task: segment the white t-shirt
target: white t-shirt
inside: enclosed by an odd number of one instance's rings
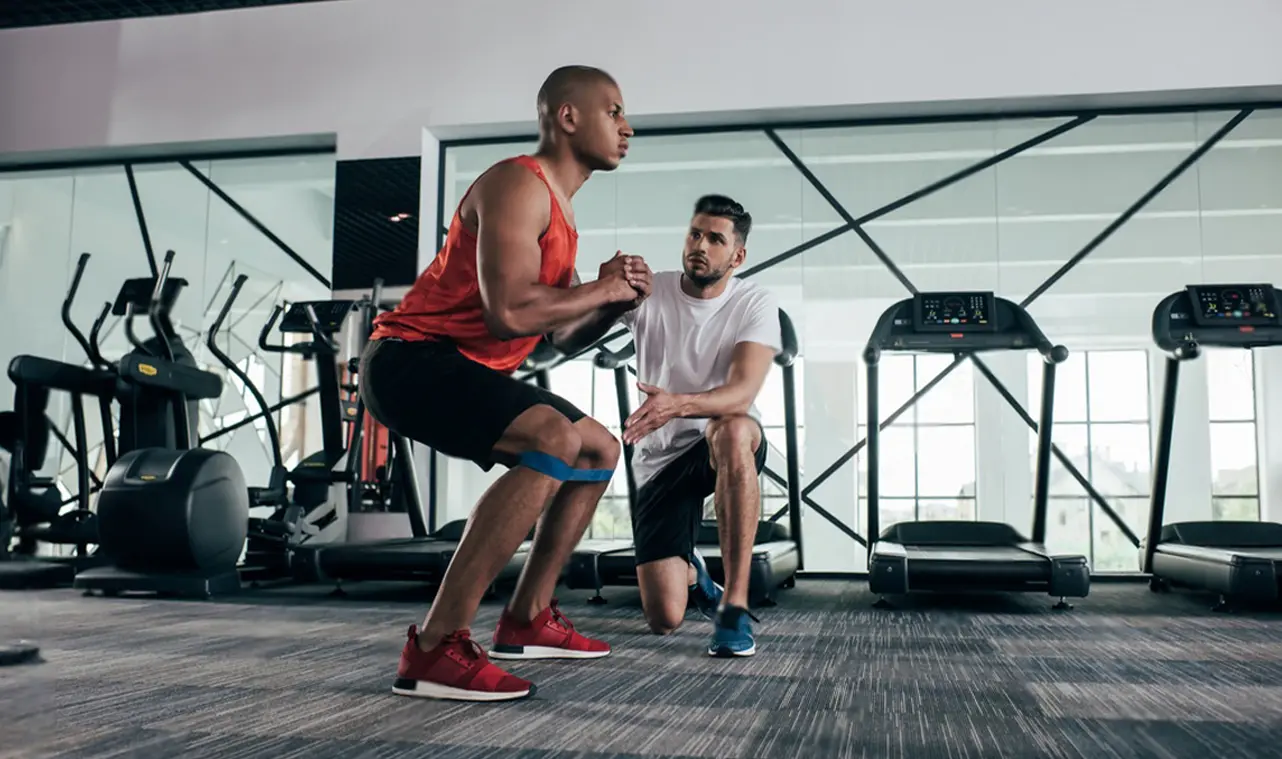
[[[651,294],[638,309],[628,312],[621,321],[633,332],[639,381],[673,393],[697,393],[711,390],[726,383],[735,344],[753,341],[781,351],[781,335],[777,302],[770,292],[752,282],[732,277],[722,295],[706,300],[688,295],[681,289],[681,271],[654,273]],[[637,442],[633,452],[632,466],[638,487],[702,438],[708,419],[675,418]],[[636,396],[644,401],[645,395],[637,391]]]

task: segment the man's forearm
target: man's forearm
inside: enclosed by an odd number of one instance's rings
[[[623,306],[619,304],[608,304],[565,325],[550,334],[550,341],[560,352],[569,355],[589,346],[604,335],[619,319],[624,312]]]
[[[751,389],[745,386],[728,384],[702,392],[676,395],[679,402],[677,416],[683,418],[710,418],[746,414],[751,406],[754,397]]]
[[[581,320],[591,317],[612,301],[604,282],[598,280],[587,284],[567,289],[540,285],[530,288],[523,301],[485,308],[484,313],[487,324],[492,333],[501,338],[510,339],[518,337],[553,333]]]

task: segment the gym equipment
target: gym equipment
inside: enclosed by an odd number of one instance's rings
[[[38,661],[40,653],[39,647],[26,641],[19,641],[12,643],[0,644],[0,666],[13,666]]]
[[[572,481],[577,482],[608,482],[614,475],[614,469],[576,469],[555,456],[539,451],[527,451],[518,457],[519,463],[528,468],[562,482]]]
[[[112,402],[119,393],[122,403],[122,416],[131,421],[133,434],[122,437],[122,445],[130,445],[138,441],[138,428],[145,424],[155,427],[136,405],[150,399],[146,394],[131,392],[118,381],[118,373],[102,358],[97,345],[98,334],[112,304],[105,304],[87,341],[71,319],[71,309],[91,255],[81,254],[61,308],[61,321],[95,365],[91,368],[29,355],[15,356],[7,370],[15,389],[14,411],[1,413],[3,433],[0,445],[10,452],[8,487],[0,499],[0,587],[9,589],[59,586],[71,583],[76,571],[94,563],[87,546],[98,543],[96,517],[90,506],[92,472],[89,464],[84,397],[94,397],[98,399],[105,457],[108,467],[116,461],[117,442],[113,433]],[[77,508],[65,513],[55,478],[43,478],[34,474],[43,467],[52,435],[56,435],[75,458],[78,477]],[[69,444],[46,414],[52,390],[70,394],[75,444]],[[15,536],[19,542],[16,554],[34,556],[39,542],[76,546],[76,554],[68,560],[60,557],[13,561],[9,549]],[[126,297],[127,282],[116,302],[132,314],[133,303]],[[132,335],[131,322],[126,320],[126,330]]]
[[[461,539],[467,520],[454,520],[429,533],[410,442],[401,435],[388,430],[392,458],[389,463],[394,472],[399,472],[411,533],[411,537],[323,545],[310,550],[305,547],[295,552],[295,573],[298,577],[336,581],[406,581],[439,584]],[[522,366],[523,370],[533,372],[541,386],[547,387],[547,369],[560,358],[559,353],[542,341]],[[531,532],[497,576],[495,585],[513,582],[520,574],[530,551]]]
[[[217,344],[216,337],[248,277],[240,274],[234,282],[231,291],[207,337],[207,347],[231,373],[237,376],[254,398],[267,429],[273,462],[268,486],[250,489],[251,507],[275,507],[270,517],[249,519],[245,554],[239,572],[244,582],[290,578],[292,549],[305,544],[324,544],[347,539],[349,490],[356,477],[344,439],[336,360],[337,348],[333,338],[357,304],[351,300],[298,302],[286,310],[278,304],[259,334],[259,345],[265,352],[290,353],[315,361],[317,369],[324,449],[303,459],[294,469],[285,472],[278,429],[267,401],[249,377]],[[312,339],[285,345],[270,344],[267,338],[284,310],[279,329],[283,333],[307,333]]]
[[[109,565],[86,570],[75,576],[74,588],[111,595],[129,591],[204,598],[240,590],[235,565],[246,539],[249,497],[243,474],[234,459],[226,452],[187,447],[196,437],[188,419],[189,403],[221,396],[223,382],[218,375],[178,361],[158,314],[175,253],[168,251],[159,272],[148,307],[148,315],[161,355],[153,358],[136,351],[122,358],[118,372],[131,383],[164,391],[172,408],[174,448],[140,448],[123,454],[108,471],[97,502],[100,551],[110,559]]]
[[[1140,542],[1140,569],[1151,575],[1150,588],[1156,593],[1177,586],[1217,592],[1221,596],[1215,610],[1227,610],[1230,598],[1270,601],[1280,598],[1279,582],[1282,577],[1282,523],[1254,521],[1188,521],[1163,525],[1180,363],[1198,358],[1203,346],[1245,349],[1282,345],[1282,302],[1271,284],[1191,285],[1162,299],[1154,311],[1152,325],[1154,343],[1167,354],[1147,537]]]
[[[789,525],[782,525],[769,518],[758,523],[751,557],[749,603],[754,606],[773,604],[777,588],[791,588],[802,565],[800,534],[800,487],[793,366],[798,352],[795,329],[787,312],[779,310],[782,348],[774,362],[783,369],[787,471],[786,485],[789,495]],[[595,604],[607,603],[601,592],[604,585],[633,586],[637,585],[634,544],[631,539],[614,540],[584,539],[571,555],[565,578],[566,586],[571,589],[594,589],[596,594],[588,601]],[[628,362],[635,353],[635,344],[631,342],[617,352],[601,348],[594,360],[596,367],[614,371],[620,421],[630,417]],[[715,581],[724,582],[724,571],[716,522],[702,522],[694,542]],[[625,446],[624,456],[630,504],[636,504],[636,486],[631,466],[632,446]]]
[[[882,596],[876,606],[889,608],[885,595],[925,591],[954,592],[1044,592],[1059,599],[1053,608],[1060,610],[1072,608],[1064,598],[1088,596],[1090,584],[1088,564],[1085,556],[1051,554],[1045,547],[1055,370],[1069,356],[1066,347],[1052,345],[1025,309],[988,291],[919,293],[886,309],[868,341],[864,356],[867,368],[867,442],[868,554],[870,591]],[[1044,361],[1035,482],[1034,509],[1031,541],[1009,525],[997,522],[960,520],[900,522],[879,531],[879,400],[878,363],[883,350],[951,354],[960,359],[985,350],[1038,350]]]

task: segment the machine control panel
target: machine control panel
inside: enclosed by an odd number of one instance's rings
[[[923,292],[914,297],[914,327],[918,331],[961,333],[966,332],[991,332],[997,330],[995,297],[992,291]]]
[[[1192,314],[1194,322],[1200,327],[1238,328],[1244,326],[1258,326],[1279,325],[1279,309],[1276,291],[1270,284],[1233,284],[1229,285],[1194,285],[1187,288],[1194,308]]]

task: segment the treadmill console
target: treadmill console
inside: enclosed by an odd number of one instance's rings
[[[942,291],[919,293],[892,306],[882,314],[867,344],[865,359],[877,356],[883,350],[929,352],[959,354],[996,350],[1036,350],[1049,356],[1054,348],[1029,314],[1019,305],[1009,300],[997,297],[990,291]]]
[[[1197,353],[1189,349],[1192,345],[1246,348],[1282,345],[1282,308],[1276,289],[1268,283],[1247,284],[1191,285],[1164,298],[1154,310],[1152,328],[1155,343],[1165,351],[1179,353],[1181,357],[1191,357]]]
[[[928,332],[992,332],[997,330],[995,295],[990,291],[919,293],[914,296],[914,330]]]
[[[341,330],[344,322],[355,306],[355,300],[332,300],[330,301],[305,301],[292,303],[280,321],[279,331],[283,333],[291,333],[312,334],[312,327],[306,310],[308,306],[312,307],[322,331],[328,335],[334,335]]]
[[[1276,293],[1271,284],[1250,284],[1246,285],[1193,285],[1186,288],[1194,306],[1192,317],[1200,327],[1227,327],[1273,325],[1279,324]]]

